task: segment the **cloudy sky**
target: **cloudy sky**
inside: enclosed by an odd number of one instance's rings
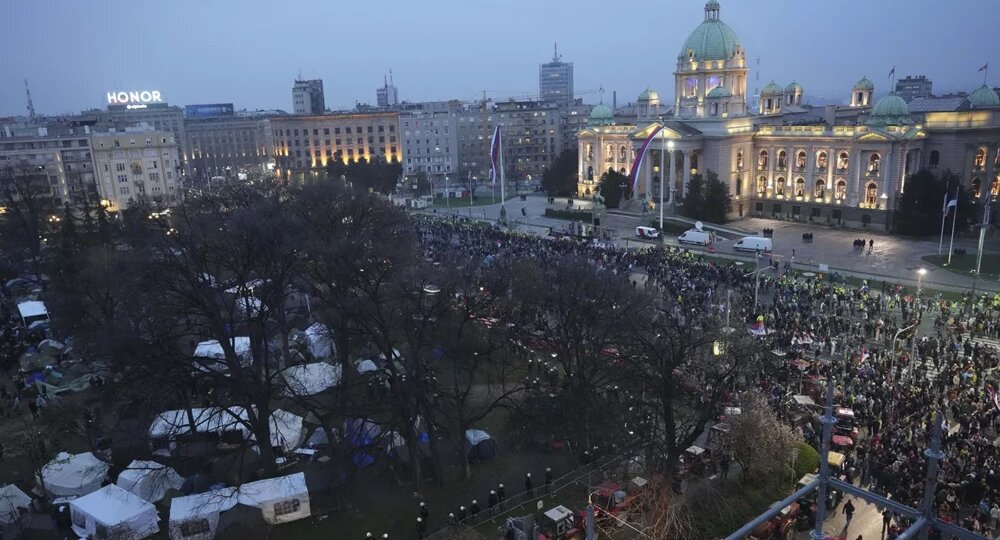
[[[668,98],[672,93],[672,72],[686,36],[704,19],[702,0],[509,0],[500,2],[443,0],[365,2],[345,0],[172,0],[161,2],[137,0],[0,0],[0,16],[4,29],[4,50],[0,57],[0,116],[25,114],[24,79],[28,79],[37,112],[51,114],[104,106],[106,91],[156,89],[172,104],[234,102],[238,108],[291,110],[290,86],[297,75],[324,80],[328,108],[351,108],[358,102],[373,102],[384,75],[392,68],[401,99],[411,101],[457,99],[527,97],[537,93],[537,64],[550,60],[555,41],[564,60],[574,62],[576,94],[596,104],[600,87],[618,92],[619,104],[632,100],[647,84]],[[992,64],[991,85],[1000,85],[1000,49],[994,37],[1000,21],[998,0],[880,0],[827,2],[794,0],[722,0],[721,18],[737,31],[751,62],[750,91],[774,79],[783,85],[795,80],[804,85],[807,95],[845,100],[853,82],[867,74],[881,94],[889,88],[888,72],[895,64],[897,75],[924,74],[933,80],[935,93],[975,89],[984,79],[977,69],[988,61]]]

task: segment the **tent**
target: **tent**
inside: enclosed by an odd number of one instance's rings
[[[227,487],[220,490],[213,491],[182,497],[173,498],[171,502],[168,525],[169,535],[172,540],[211,540],[217,532],[220,514],[233,508],[238,501],[236,488]]]
[[[58,497],[83,496],[98,490],[107,475],[110,465],[100,460],[90,452],[73,455],[62,451],[51,461],[42,468],[40,478],[36,479],[47,496],[54,498]]]
[[[240,504],[257,508],[261,510],[263,518],[267,523],[278,524],[305,518],[311,515],[309,494],[306,485],[304,473],[300,472],[291,475],[248,483],[240,486],[238,498]]]
[[[29,509],[31,504],[31,498],[15,485],[12,484],[0,487],[0,526],[5,526],[18,520],[20,516],[20,509]]]
[[[198,343],[193,354],[194,358],[212,360],[226,361],[225,353],[221,343],[217,340],[209,340]],[[251,355],[251,347],[250,338],[245,336],[238,336],[231,338],[232,347],[243,365],[247,365],[252,360]],[[212,363],[206,361],[207,366],[201,366],[201,369],[207,370]]]
[[[305,331],[305,335],[308,341],[308,348],[310,352],[315,359],[325,359],[334,357],[337,354],[332,331],[324,324],[317,322],[308,327]]]
[[[117,485],[122,488],[149,502],[155,503],[161,500],[169,490],[178,490],[183,486],[184,480],[174,469],[153,461],[146,461],[134,460],[118,476]]]
[[[246,410],[241,407],[231,408],[191,408],[195,433],[212,433],[220,435],[227,433],[239,433],[244,440],[251,441],[255,438],[246,423],[249,417]],[[148,431],[151,446],[157,455],[168,455],[177,449],[176,440],[192,432],[192,424],[186,410],[173,410],[163,412],[155,418]],[[270,431],[272,446],[281,448],[286,452],[291,452],[301,444],[305,438],[305,430],[303,426],[303,418],[289,412],[278,409],[272,413]]]
[[[17,304],[18,311],[24,325],[28,327],[32,322],[48,320],[49,316],[45,304],[40,301],[27,301]]]
[[[370,372],[374,372],[378,370],[376,363],[370,359],[365,359],[357,362],[356,367],[358,374],[364,374]]]
[[[342,367],[324,362],[314,363],[292,366],[285,369],[281,374],[284,381],[286,395],[295,396],[304,396],[315,395],[340,384]]]
[[[486,462],[491,460],[497,455],[497,446],[495,440],[486,431],[475,429],[470,429],[465,431],[467,457],[470,462]]]
[[[159,531],[157,510],[154,505],[115,485],[108,485],[88,495],[70,501],[72,529],[80,538],[125,538],[129,540],[138,540],[155,534]]]

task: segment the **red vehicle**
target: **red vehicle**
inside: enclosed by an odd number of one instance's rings
[[[843,435],[851,438],[852,442],[856,443],[859,437],[859,431],[855,419],[855,413],[851,408],[836,406],[833,410],[834,415],[838,420],[834,430],[834,435]]]
[[[755,537],[768,539],[778,537],[793,540],[796,528],[795,524],[799,513],[800,507],[799,502],[795,502],[782,509],[781,513],[756,528],[753,533]]]

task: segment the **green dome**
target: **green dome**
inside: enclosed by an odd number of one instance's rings
[[[784,88],[785,93],[792,93],[799,92],[799,93],[803,92],[803,86],[794,81]]]
[[[864,77],[855,84],[853,88],[856,90],[864,89],[865,90],[874,90],[874,85],[871,81],[866,78],[868,77]]]
[[[761,95],[778,94],[782,94],[782,88],[773,81],[772,81],[761,90]]]
[[[648,87],[642,92],[638,95],[637,101],[646,101],[659,100],[659,96],[657,92]]]
[[[867,122],[870,125],[879,126],[905,124],[909,122],[909,113],[907,103],[893,92],[878,101],[872,109]]]
[[[614,113],[609,107],[601,103],[594,107],[590,113],[589,122],[592,125],[607,125],[613,123],[614,119]]]
[[[985,84],[969,95],[968,99],[971,105],[975,107],[990,107],[1000,105],[1000,96],[991,88]]]
[[[739,40],[735,32],[726,24],[718,18],[720,4],[714,0],[710,0],[705,7],[705,19],[688,37],[680,53],[681,58],[691,58],[698,61],[726,60],[732,57],[740,46]]]
[[[731,97],[732,93],[724,86],[719,86],[712,89],[707,95],[708,98],[724,98]]]

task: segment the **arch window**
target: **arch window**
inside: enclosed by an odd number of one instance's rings
[[[624,161],[623,162],[627,160],[627,149],[625,145],[621,145],[619,153],[619,157],[620,161]]]
[[[589,160],[593,160],[593,145],[591,144],[587,144],[586,147],[586,159]]]
[[[587,180],[593,181],[594,177],[594,173],[593,166],[588,166],[587,171]]]
[[[785,178],[779,176],[776,180],[776,185],[775,190],[777,195],[785,195],[785,182],[786,182]]]
[[[996,198],[1000,193],[1000,176],[996,176],[993,180],[991,184],[991,197]]]
[[[796,170],[800,171],[804,170],[806,166],[806,162],[807,158],[805,150],[800,150],[796,152],[795,165]]]
[[[841,179],[837,179],[835,186],[835,191],[834,195],[836,200],[844,200],[846,196],[846,189],[847,185],[845,180]]]
[[[615,149],[613,145],[609,144],[607,147],[606,160],[608,162],[610,162],[614,160],[615,153]]]
[[[1000,168],[1000,148],[998,148],[994,160],[994,167],[996,168]]]
[[[868,206],[873,207],[876,205],[878,198],[878,190],[877,185],[874,181],[870,181],[865,188],[865,204]]]
[[[619,172],[621,173],[619,174],[625,175],[627,174],[626,169],[625,167],[621,167]]]
[[[846,171],[848,167],[849,158],[849,154],[846,152],[841,152],[838,154],[837,165],[837,171],[842,172]]]
[[[780,150],[777,154],[777,166],[779,170],[785,170],[787,167],[787,155],[784,150]]]
[[[744,151],[740,150],[737,152],[736,163],[736,169],[738,170],[742,170],[744,165],[743,159],[744,157],[743,152]]]
[[[756,190],[759,195],[763,195],[766,191],[767,184],[767,180],[765,176],[760,176],[757,180],[757,190]]]
[[[940,152],[937,150],[932,150],[929,155],[929,166],[932,168],[936,168],[939,166],[940,158]]]
[[[813,195],[817,198],[823,198],[825,194],[825,184],[823,180],[817,180],[814,186],[814,190]]]
[[[735,194],[738,196],[742,195],[743,190],[742,179],[738,177],[736,179],[734,184],[735,188]]]
[[[717,116],[719,112],[719,104],[717,103],[713,103],[712,106],[712,115]]]
[[[981,193],[982,183],[981,179],[978,177],[974,177],[971,183],[971,187],[974,197],[979,198],[981,197]]]
[[[805,197],[805,181],[802,177],[798,177],[795,181],[795,193],[796,197]]]
[[[869,157],[868,172],[871,175],[878,175],[880,167],[880,156],[878,153],[874,153]]]
[[[828,166],[828,154],[824,151],[820,151],[817,155],[817,168],[822,171],[826,170]]]
[[[984,170],[986,161],[987,151],[986,147],[979,147],[977,150],[974,162],[974,170],[980,171]]]
[[[758,161],[758,168],[764,170],[762,169],[767,169],[768,165],[768,154],[767,150],[761,150],[759,154]]]

